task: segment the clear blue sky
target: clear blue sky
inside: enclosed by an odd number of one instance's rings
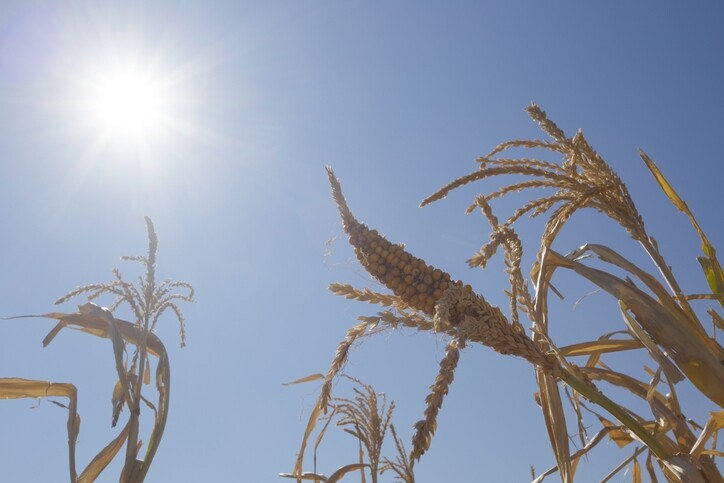
[[[649,153],[687,201],[715,246],[724,247],[720,208],[724,98],[724,8],[716,2],[332,2],[10,2],[0,3],[0,223],[2,228],[0,316],[54,311],[53,301],[76,286],[109,279],[116,265],[132,279],[136,268],[118,256],[146,253],[145,214],[153,218],[159,235],[158,276],[193,282],[199,302],[183,307],[188,321],[188,348],[178,349],[178,329],[172,317],[161,321],[159,332],[170,351],[173,384],[171,411],[165,436],[148,481],[280,481],[275,474],[291,470],[318,384],[282,388],[281,383],[327,369],[337,345],[358,315],[372,315],[376,307],[334,297],[325,287],[335,281],[375,287],[354,260],[329,193],[323,165],[333,164],[356,216],[431,263],[468,282],[495,304],[505,305],[506,279],[497,261],[485,272],[469,270],[464,262],[487,238],[487,224],[462,213],[477,192],[494,190],[496,181],[476,185],[422,210],[418,202],[449,180],[476,169],[473,160],[506,139],[542,136],[522,109],[534,100],[570,135],[580,127],[627,184],[648,225],[689,292],[706,290],[696,266],[697,242],[686,220],[668,205],[636,154],[639,146]],[[419,481],[528,481],[531,463],[540,473],[554,462],[537,405],[532,370],[523,361],[502,357],[481,346],[465,349],[431,449],[416,467]],[[114,366],[109,342],[68,330],[43,350],[40,342],[54,322],[28,319],[0,322],[0,375],[73,382],[78,386],[82,421],[77,461],[81,468],[115,433],[110,427]],[[394,422],[407,444],[446,344],[429,334],[390,333],[359,346],[346,371],[370,383],[398,403]],[[66,412],[46,401],[21,400],[0,405],[0,460],[5,481],[66,481]],[[158,132],[129,132],[127,124],[107,126],[89,114],[88,99],[100,78],[125,61],[149,70],[169,98],[161,108]],[[593,287],[571,283],[553,334],[565,340],[582,340],[622,326],[614,303],[599,293],[574,310],[574,301]],[[563,253],[587,242],[606,243],[646,263],[626,234],[598,216],[583,215],[561,235],[558,248]],[[351,438],[337,431],[320,450],[317,469],[328,474],[357,457]],[[597,481],[629,453],[608,444],[581,466],[581,481]],[[536,224],[522,226],[529,259],[537,248]],[[100,480],[117,481],[118,463]],[[515,207],[504,202],[496,206],[502,217]],[[715,408],[694,403],[700,417]]]

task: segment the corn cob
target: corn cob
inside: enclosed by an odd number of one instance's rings
[[[423,260],[413,256],[400,245],[391,243],[375,230],[369,228],[355,219],[348,207],[341,191],[341,187],[331,168],[326,167],[332,189],[334,199],[338,206],[343,222],[344,230],[348,235],[359,261],[368,272],[384,285],[390,289],[409,306],[430,316],[434,316],[436,303],[440,300],[446,290],[452,286],[463,286],[462,281],[453,281],[448,273],[429,265]],[[472,288],[467,284],[467,289],[472,293]]]

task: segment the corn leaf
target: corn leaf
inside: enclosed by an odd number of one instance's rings
[[[327,483],[335,483],[341,479],[345,475],[350,472],[359,470],[363,470],[366,467],[370,466],[366,464],[354,463],[356,464],[350,464],[342,467],[337,470],[328,478]]]
[[[283,383],[281,384],[284,386],[294,385],[313,381],[324,379],[324,375],[317,373],[318,374],[314,374],[306,376],[291,382]]]
[[[48,318],[58,320],[58,323],[45,338],[44,345],[48,344],[62,329],[66,327],[99,337],[108,339],[112,341],[117,371],[126,401],[132,401],[130,386],[127,380],[127,375],[123,362],[123,353],[125,349],[125,343],[130,343],[139,347],[144,337],[148,353],[158,358],[156,369],[156,386],[159,396],[157,407],[158,411],[156,415],[144,461],[135,463],[136,478],[144,479],[160,443],[167,421],[170,392],[170,369],[167,352],[164,345],[154,333],[145,331],[134,324],[124,320],[114,318],[110,313],[93,304],[89,303],[79,306],[79,313],[51,313],[36,315],[11,317],[7,319],[26,318]]]
[[[304,457],[305,450],[308,440],[314,429],[321,413],[321,404],[318,402],[311,414],[304,434],[302,442],[293,471],[294,476],[302,474],[303,457]]]
[[[599,415],[599,419],[604,428],[608,429],[608,434],[611,440],[615,442],[621,449],[631,443],[634,439],[630,435],[623,427],[616,425],[607,419],[600,416]]]
[[[645,346],[650,355],[664,370],[673,385],[683,380],[684,376],[672,362],[669,358],[643,330],[640,325],[636,323],[626,309],[625,305],[619,302],[621,313],[630,333]]]
[[[633,467],[632,478],[634,483],[641,483],[642,481],[642,474],[640,465],[637,458],[636,457],[633,461]]]
[[[659,169],[646,153],[640,150],[640,155],[643,160],[668,198],[676,208],[687,216],[700,237],[702,245],[702,250],[706,256],[699,259],[713,294],[720,294],[724,293],[724,272],[716,256],[716,250],[711,244],[690,210],[687,205],[676,192],[666,179]],[[724,301],[719,302],[724,306]]]
[[[724,428],[724,411],[718,411],[711,414],[710,418],[690,452],[692,455],[697,456],[704,452],[704,447],[707,441],[715,436],[720,429]]]
[[[671,312],[646,293],[631,284],[606,272],[588,267],[578,262],[565,258],[551,250],[548,256],[559,266],[571,269],[608,292],[628,307],[637,321],[651,337],[669,353],[682,371],[701,392],[720,406],[724,406],[724,368],[718,359],[723,350],[716,342],[708,338],[703,338],[687,324],[682,323],[677,312]]]
[[[598,355],[608,353],[624,351],[643,348],[643,344],[638,340],[634,339],[614,340],[599,340],[583,342],[570,345],[559,348],[560,353],[565,356],[575,356]]]
[[[75,448],[80,426],[80,417],[77,413],[77,389],[73,384],[67,383],[57,383],[46,381],[17,378],[0,378],[0,398],[8,399],[31,398],[60,397],[65,397],[69,399],[67,429],[68,434],[69,456],[69,469],[71,481],[75,483],[77,475],[75,459]]]
[[[565,483],[572,482],[573,478],[572,462],[570,452],[567,427],[559,390],[555,379],[538,368],[536,371],[536,376],[540,392],[540,401],[548,434],[561,476],[561,480]]]
[[[97,454],[81,474],[78,479],[78,483],[92,483],[115,457],[122,447],[128,435],[129,427],[127,423],[126,425],[119,435]]]
[[[721,270],[717,270],[715,265],[710,258],[702,256],[696,258],[701,266],[707,280],[707,282],[713,294],[720,295],[724,294],[724,275]],[[720,297],[719,301],[724,308],[724,301]]]
[[[298,473],[300,474],[292,473],[280,473],[279,475],[280,477],[297,479],[299,481],[304,480],[327,482],[328,478],[324,475],[310,472]]]

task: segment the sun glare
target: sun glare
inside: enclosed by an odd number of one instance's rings
[[[97,120],[112,130],[127,134],[133,133],[140,134],[149,130],[163,118],[163,98],[164,94],[155,81],[133,70],[123,72],[118,72],[101,81],[97,86],[90,102]]]
[[[76,90],[73,96],[76,109],[75,125],[80,136],[87,141],[92,156],[113,153],[128,155],[139,154],[146,158],[156,155],[169,146],[168,141],[175,135],[187,128],[179,108],[184,99],[187,81],[179,72],[162,65],[157,56],[145,60],[144,55],[118,56],[106,54],[87,60],[73,75]]]
[[[132,65],[121,65],[97,75],[91,82],[87,106],[90,117],[89,121],[102,130],[107,138],[125,142],[147,142],[161,131],[170,116],[169,93],[165,88],[161,79]]]

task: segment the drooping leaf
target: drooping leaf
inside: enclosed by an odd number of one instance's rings
[[[314,429],[321,413],[321,403],[318,401],[309,418],[302,441],[301,447],[297,456],[297,459],[292,474],[297,475],[302,473],[303,458],[308,440]]]
[[[60,383],[38,380],[31,380],[19,378],[0,378],[0,398],[8,399],[31,398],[60,397],[64,397],[69,399],[67,428],[69,452],[69,468],[71,481],[75,481],[77,476],[75,457],[75,448],[80,426],[80,417],[77,413],[77,389],[73,384],[67,383]]]
[[[595,269],[564,257],[551,250],[548,255],[550,263],[554,263],[561,267],[571,269],[608,292],[628,307],[634,315],[637,321],[656,343],[664,347],[691,382],[705,395],[720,406],[724,406],[724,367],[719,360],[723,350],[716,342],[707,337],[702,337],[697,331],[691,330],[690,325],[681,319],[683,312],[671,312],[650,296],[630,283],[601,270]]]
[[[158,411],[155,418],[145,457],[141,464],[135,462],[135,456],[132,463],[136,478],[144,479],[161,441],[167,419],[170,388],[170,370],[167,353],[164,345],[154,333],[145,331],[135,324],[113,317],[109,311],[90,303],[79,306],[79,313],[51,313],[38,315],[11,317],[16,318],[38,317],[54,319],[60,321],[46,338],[48,343],[65,327],[103,338],[109,338],[112,342],[117,371],[126,401],[131,402],[131,389],[123,361],[125,342],[138,346],[144,338],[148,353],[158,358],[156,369],[156,386],[159,396],[157,407]]]
[[[362,470],[366,467],[370,466],[366,464],[354,463],[356,464],[349,464],[338,469],[328,478],[327,483],[335,483],[339,481],[342,477],[348,473],[353,471]]]
[[[567,427],[559,390],[555,379],[539,368],[536,372],[540,394],[540,401],[548,434],[561,476],[561,479],[564,483],[573,482],[573,473],[572,469]]]

